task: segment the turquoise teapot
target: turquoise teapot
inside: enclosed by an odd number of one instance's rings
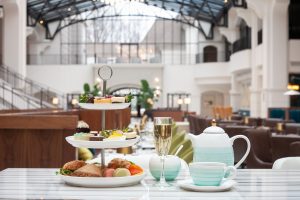
[[[218,127],[213,120],[212,126],[205,129],[203,133],[199,135],[188,134],[188,138],[192,141],[194,151],[193,162],[220,162],[224,163],[228,166],[233,166],[237,168],[242,164],[248,155],[250,150],[250,141],[246,136],[242,135],[237,135],[230,138],[229,137],[222,128]],[[232,145],[234,141],[239,138],[244,139],[247,143],[247,149],[243,157],[234,166],[234,154]]]

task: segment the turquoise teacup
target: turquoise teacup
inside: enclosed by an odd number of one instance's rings
[[[227,167],[226,164],[218,162],[193,162],[195,163],[190,163],[189,166],[190,174],[192,178],[195,185],[204,186],[218,186],[222,183],[221,182],[223,179],[228,180],[233,179],[236,175],[236,169],[232,166]],[[225,177],[224,179],[225,175],[226,173],[226,179]]]

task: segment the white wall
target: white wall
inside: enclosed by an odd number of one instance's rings
[[[83,84],[88,83],[91,85],[95,84],[96,82],[98,68],[103,65],[28,65],[27,70],[28,78],[32,79],[64,93],[81,92],[83,91]],[[139,64],[115,64],[111,66],[113,70],[113,75],[111,79],[107,82],[107,88],[118,88],[127,85],[139,86],[142,79],[146,79],[149,83],[152,88],[158,86],[162,89],[163,81],[163,66],[154,64],[147,65]],[[160,106],[165,93],[163,93],[163,96],[157,104]],[[158,83],[153,80],[156,78],[160,79]]]
[[[163,89],[164,94],[169,93],[185,92],[191,94],[191,103],[189,107],[190,112],[191,111],[197,111],[199,114],[200,108],[200,95],[195,80],[195,73],[196,69],[194,65],[166,65],[164,69],[163,78],[164,82]],[[168,104],[167,103],[166,99],[164,99],[164,105]]]
[[[230,71],[234,73],[235,72],[246,70],[251,68],[251,50],[244,50],[235,53],[231,55],[230,60],[230,64],[229,62],[230,67]]]
[[[83,91],[83,84],[86,83],[93,84],[93,67],[86,65],[27,65],[27,72],[28,78],[32,79],[64,93],[80,92]]]

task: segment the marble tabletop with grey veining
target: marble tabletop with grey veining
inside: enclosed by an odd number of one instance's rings
[[[300,200],[300,170],[292,171],[265,169],[239,169],[236,176],[237,185],[229,191],[223,192],[213,192],[209,193],[203,192],[192,192],[186,191],[178,187],[177,181],[188,178],[188,173],[181,173],[179,177],[175,181],[171,182],[173,186],[163,191],[153,185],[157,182],[149,173],[143,181],[137,185],[128,187],[110,188],[91,188],[75,187],[64,184],[55,173],[58,169],[36,168],[27,169],[21,168],[9,168],[0,172],[0,199],[104,199],[108,200],[121,199],[135,200],[140,199],[183,200],[205,199],[206,200],[246,200],[250,199],[265,200],[288,200],[286,199]]]

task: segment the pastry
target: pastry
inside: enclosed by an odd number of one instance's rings
[[[111,103],[111,98],[97,98],[99,99],[94,99],[94,104],[101,103]]]
[[[76,129],[76,133],[90,133],[89,125],[85,122],[83,121],[78,121],[77,128]]]
[[[124,132],[123,134],[126,138],[127,139],[132,139],[136,138],[137,134],[137,132]]]
[[[114,103],[125,103],[125,97],[111,97],[111,102]]]
[[[77,140],[84,140],[88,141],[91,136],[94,136],[92,134],[84,133],[75,133],[74,135],[74,139]]]
[[[91,134],[95,136],[98,136],[98,131],[90,131],[90,135]]]
[[[93,164],[88,164],[74,171],[71,175],[71,176],[88,177],[100,177],[102,176],[101,169],[95,165]]]
[[[125,168],[118,168],[114,171],[113,176],[114,177],[120,177],[131,176],[131,174],[129,170]]]
[[[94,136],[90,136],[89,139],[91,141],[103,141],[104,137],[102,136],[96,135],[98,136],[92,135]]]

